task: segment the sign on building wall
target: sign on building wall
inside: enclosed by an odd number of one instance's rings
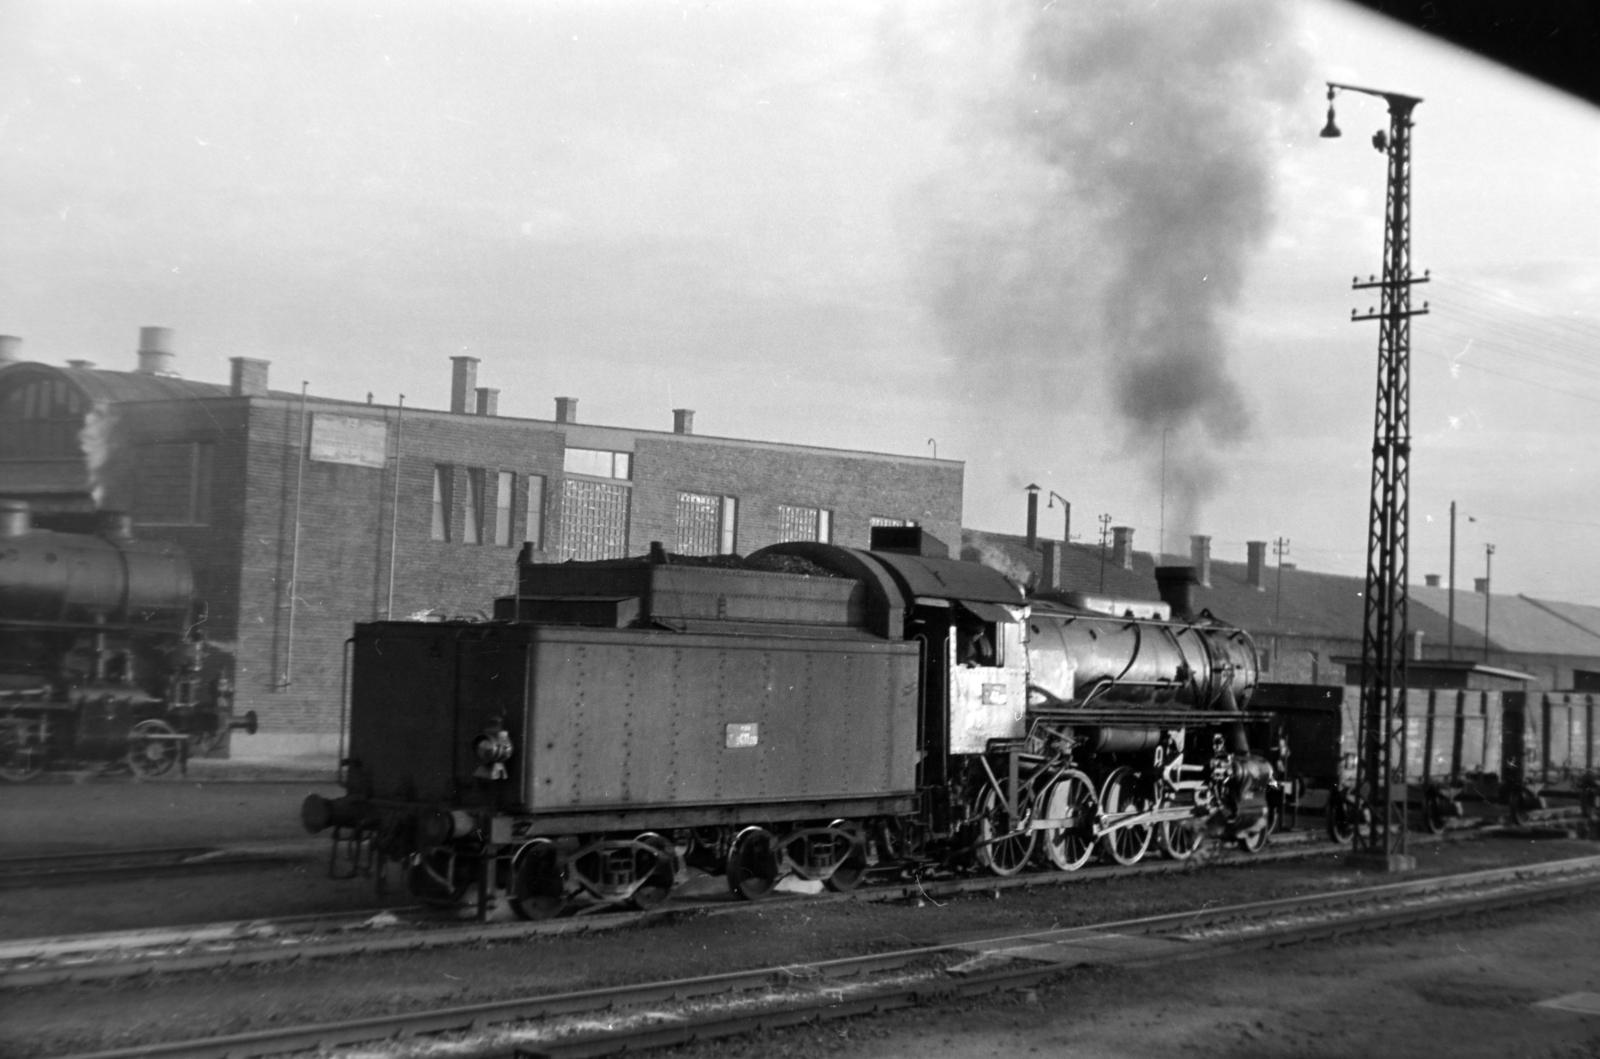
[[[318,461],[381,468],[386,464],[388,445],[388,429],[385,420],[315,413],[311,425],[310,459]]]

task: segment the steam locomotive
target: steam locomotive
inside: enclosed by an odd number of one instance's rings
[[[1027,597],[995,569],[950,558],[944,545],[915,526],[875,529],[870,551],[797,541],[739,557],[673,557],[654,544],[648,558],[539,565],[519,556],[517,595],[496,600],[494,622],[373,622],[356,625],[351,660],[349,756],[342,764],[343,797],[306,799],[302,822],[314,833],[329,829],[351,872],[399,861],[417,897],[446,905],[476,893],[480,915],[501,900],[526,919],[593,902],[649,907],[664,899],[689,865],[722,876],[738,896],[760,899],[787,875],[849,891],[869,872],[983,871],[1006,876],[1036,864],[1076,870],[1095,854],[1130,865],[1152,850],[1183,860],[1209,839],[1259,849],[1271,828],[1282,764],[1250,741],[1266,717],[1247,710],[1259,675],[1256,649],[1245,632],[1189,610],[1190,568],[1161,569],[1163,604],[1069,595]]]
[[[166,774],[192,751],[203,753],[218,744],[232,726],[255,731],[254,713],[233,721],[231,686],[226,674],[207,664],[208,650],[195,609],[191,570],[182,552],[169,545],[133,540],[129,518],[105,512],[78,518],[95,523],[92,533],[36,528],[26,504],[0,505],[0,779],[25,782],[51,766],[120,763],[142,778]]]

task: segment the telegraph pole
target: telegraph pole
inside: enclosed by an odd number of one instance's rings
[[[1490,608],[1492,597],[1492,557],[1495,552],[1495,544],[1486,544],[1485,607],[1484,636],[1483,658],[1486,665],[1490,659]]]
[[[1105,513],[1098,517],[1100,525],[1100,591],[1104,593],[1105,585],[1105,570],[1107,539],[1110,525],[1113,519],[1113,514]]]
[[[1364,799],[1352,859],[1362,866],[1394,871],[1415,868],[1415,858],[1407,854],[1406,710],[1408,610],[1407,589],[1409,494],[1409,318],[1428,311],[1411,309],[1410,287],[1428,279],[1412,277],[1409,245],[1412,112],[1420,98],[1328,82],[1329,113],[1324,138],[1341,135],[1334,121],[1333,99],[1336,91],[1352,91],[1385,99],[1390,117],[1388,133],[1376,132],[1371,142],[1388,160],[1383,277],[1353,282],[1353,289],[1379,289],[1381,306],[1362,315],[1352,310],[1352,321],[1379,320],[1378,376],[1374,427],[1364,619],[1362,681],[1357,767],[1357,797]]]

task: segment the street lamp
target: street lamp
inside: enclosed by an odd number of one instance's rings
[[[1428,311],[1411,309],[1410,286],[1428,279],[1411,276],[1409,240],[1409,194],[1411,113],[1420,98],[1328,81],[1329,116],[1320,136],[1331,139],[1341,135],[1334,116],[1334,94],[1347,91],[1383,98],[1389,107],[1389,132],[1378,131],[1372,145],[1387,157],[1388,169],[1383,279],[1354,280],[1353,289],[1379,289],[1382,306],[1363,315],[1352,309],[1351,321],[1378,320],[1380,330],[1368,541],[1357,789],[1370,808],[1357,833],[1355,858],[1361,865],[1391,871],[1415,867],[1415,859],[1406,854],[1406,790],[1405,719],[1409,489],[1409,317]]]

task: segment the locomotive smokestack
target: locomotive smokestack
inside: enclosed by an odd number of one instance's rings
[[[1159,597],[1171,607],[1175,619],[1188,620],[1193,617],[1193,590],[1198,581],[1195,569],[1190,566],[1167,566],[1155,568]]]
[[[1211,588],[1210,565],[1210,548],[1211,538],[1207,535],[1191,535],[1191,561],[1196,573],[1199,586]]]
[[[13,538],[23,536],[31,531],[31,510],[25,501],[0,501],[0,539]]]

